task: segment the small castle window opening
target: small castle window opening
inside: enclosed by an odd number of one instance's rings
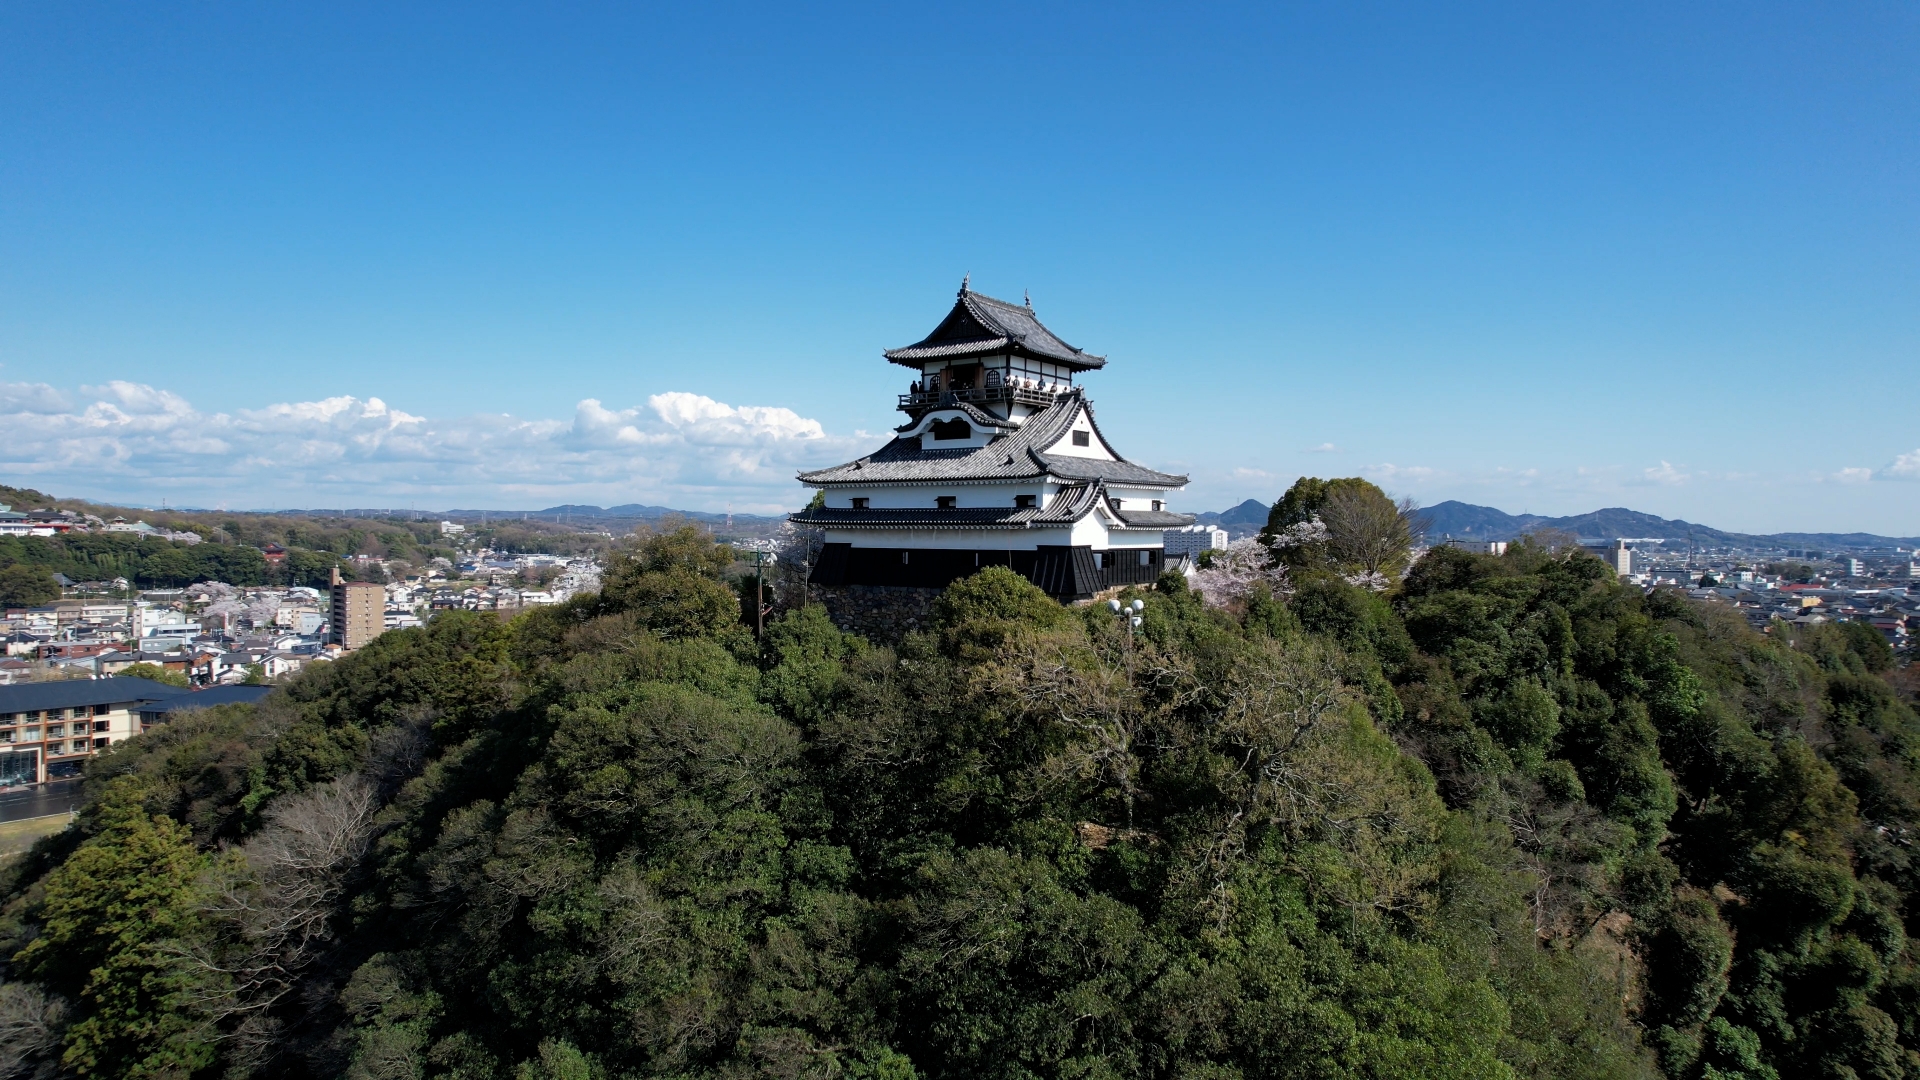
[[[936,496],[936,508],[947,509],[955,508],[957,500],[956,496],[948,495]]]
[[[943,421],[937,420],[932,422],[930,429],[934,439],[938,441],[970,439],[974,433],[969,425],[963,418]]]
[[[850,501],[852,509],[863,510],[869,507],[869,497],[852,497]]]
[[[1072,444],[1075,446],[1090,446],[1090,433],[1084,430],[1075,430],[1072,434]]]
[[[1036,496],[1031,494],[1021,494],[1014,497],[1014,504],[1016,508],[1033,508],[1036,504]]]

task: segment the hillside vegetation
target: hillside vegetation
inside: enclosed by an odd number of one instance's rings
[[[391,516],[377,518],[203,511],[139,511],[51,497],[37,490],[0,486],[0,502],[17,508],[69,510],[109,520],[116,516],[137,517],[170,532],[195,532],[203,542],[189,543],[125,532],[89,531],[49,537],[0,537],[0,607],[41,605],[61,597],[56,573],[76,582],[100,582],[123,578],[135,589],[164,589],[211,581],[246,587],[267,585],[325,587],[336,569],[346,578],[385,580],[378,565],[351,562],[349,556],[398,561],[396,572],[425,568],[434,558],[457,560],[460,553],[434,522]],[[462,537],[470,547],[487,547],[502,553],[594,554],[613,543],[606,535],[545,522],[497,522],[472,526]],[[271,543],[287,550],[280,565],[270,564],[261,550]]]
[[[1351,1078],[1920,1077],[1920,978],[1914,956],[1920,726],[1883,643],[1826,626],[1796,637],[1765,636],[1679,597],[1620,587],[1597,560],[1517,544],[1500,558],[1437,549],[1385,594],[1298,566],[1284,600],[1261,591],[1231,612],[1208,607],[1174,575],[1149,592],[1136,634],[1101,607],[1064,609],[1009,572],[991,568],[947,590],[931,631],[885,647],[839,633],[816,606],[787,613],[756,643],[722,579],[732,555],[686,530],[649,537],[611,562],[601,593],[513,618],[453,611],[307,672],[259,705],[190,712],[95,762],[81,820],[6,871],[0,1067],[9,1076],[465,1078]]]

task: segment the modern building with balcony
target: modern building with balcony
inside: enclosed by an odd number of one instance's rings
[[[149,706],[189,694],[187,690],[141,678],[115,677],[32,683],[0,687],[0,786],[30,784],[79,775],[88,757],[141,731],[140,712]]]
[[[1164,530],[1192,525],[1194,518],[1167,509],[1167,495],[1185,485],[1187,477],[1159,472],[1123,458],[1096,423],[1092,405],[1074,379],[1105,366],[1107,360],[1069,345],[1039,322],[1030,304],[1016,305],[975,293],[964,281],[952,310],[924,340],[883,354],[915,375],[896,407],[908,417],[885,446],[852,462],[798,476],[803,483],[822,490],[825,504],[791,516],[793,523],[820,529],[826,536],[810,582],[829,589],[849,586],[938,589],[985,566],[1008,566],[1060,600],[1083,600],[1113,586],[1154,582],[1166,566]]]

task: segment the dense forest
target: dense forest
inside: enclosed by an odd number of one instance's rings
[[[1310,524],[1341,510],[1337,491],[1307,487],[1274,513],[1297,536],[1278,587],[1215,607],[1172,574],[1147,591],[1137,630],[1102,606],[1062,607],[1010,572],[989,568],[942,593],[927,631],[879,644],[842,634],[817,606],[785,612],[755,641],[726,578],[733,556],[691,529],[644,537],[611,560],[601,593],[513,617],[453,611],[302,674],[260,704],[189,712],[94,762],[78,822],[3,871],[0,1073],[8,1076],[414,1078],[1401,1078],[1920,1078],[1920,971],[1910,939],[1920,915],[1920,736],[1911,675],[1879,637],[1845,625],[1757,634],[1729,612],[1620,585],[1596,559],[1523,541],[1499,557],[1436,548],[1408,568],[1382,558],[1358,587]]]

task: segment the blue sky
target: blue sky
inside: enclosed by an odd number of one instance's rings
[[[1618,504],[1740,530],[1853,529],[1920,535],[1920,264],[1920,7],[1884,5],[886,5],[5,5],[0,16],[0,306],[0,479],[73,494],[174,505],[524,507],[571,501],[769,510],[798,503],[791,472],[876,446],[905,373],[878,357],[937,323],[964,272],[983,293],[1032,300],[1052,329],[1112,362],[1087,379],[1105,427],[1130,457],[1192,474],[1185,510],[1274,497],[1299,474],[1370,476],[1395,493],[1559,514]]]

